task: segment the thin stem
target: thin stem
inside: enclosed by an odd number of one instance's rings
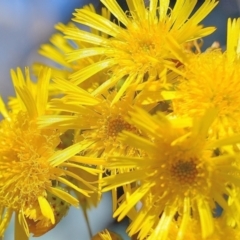
[[[87,226],[90,237],[92,238],[93,234],[92,236],[92,230],[91,229],[89,220],[86,207],[82,207],[83,212],[84,216]]]
[[[14,240],[29,240],[29,237],[27,236],[23,226],[20,225],[19,221],[17,216],[15,216],[15,227],[14,236]]]

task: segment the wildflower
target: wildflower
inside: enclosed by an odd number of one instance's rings
[[[121,240],[122,238],[117,234],[111,231],[105,230],[101,232],[100,232],[93,237],[92,240]]]
[[[235,132],[239,132],[240,128],[240,112],[239,108],[240,100],[240,87],[239,83],[240,73],[240,61],[239,57],[240,47],[239,43],[240,31],[240,19],[231,21],[229,18],[228,23],[227,51],[223,53],[218,49],[210,51],[197,55],[189,54],[189,60],[184,69],[184,77],[179,77],[179,83],[176,87],[176,97],[173,101],[173,114],[180,116],[200,117],[208,108],[213,107],[219,110],[218,116],[215,121],[212,127],[214,137],[223,136]]]
[[[70,62],[90,56],[100,55],[101,57],[99,61],[82,69],[77,75],[71,75],[71,81],[75,84],[79,84],[100,71],[106,69],[110,74],[110,78],[92,93],[99,94],[112,87],[120,80],[126,78],[120,90],[114,99],[113,103],[118,100],[132,83],[140,83],[147,77],[148,80],[155,80],[167,69],[177,70],[174,62],[178,61],[182,62],[184,58],[184,54],[182,54],[181,47],[188,41],[205,36],[213,32],[215,28],[211,27],[205,28],[197,24],[216,6],[217,2],[208,0],[190,17],[189,16],[196,5],[197,1],[181,0],[177,1],[173,9],[170,11],[169,1],[163,0],[159,5],[157,0],[151,0],[148,8],[146,8],[143,0],[139,1],[131,0],[127,2],[129,9],[129,13],[124,13],[116,1],[111,1],[101,0],[106,7],[121,23],[114,23],[107,19],[86,9],[78,9],[74,15],[73,21],[86,25],[108,35],[110,38],[105,38],[98,35],[82,31],[64,31],[69,39],[73,39],[95,45],[92,47],[87,47],[68,54]]]
[[[51,101],[51,109],[54,111],[63,111],[63,114],[57,115],[44,116],[40,117],[38,122],[42,127],[51,129],[58,128],[63,131],[67,129],[75,129],[75,134],[74,141],[76,141],[87,147],[83,149],[82,156],[105,159],[107,155],[136,156],[145,155],[145,153],[126,144],[122,144],[117,138],[118,134],[124,130],[128,130],[136,133],[141,134],[139,131],[125,120],[128,115],[129,110],[136,104],[134,91],[128,91],[119,101],[112,105],[112,100],[116,95],[116,91],[111,91],[107,94],[98,97],[94,96],[69,82],[61,79],[56,79],[54,80],[61,91],[65,92],[65,96],[61,99],[56,99]],[[117,205],[117,193],[115,188],[112,192],[113,196],[113,210],[115,210]],[[111,174],[115,174],[121,168],[121,171],[129,171],[130,169],[119,167],[118,170],[111,171]],[[80,198],[80,202],[87,198]],[[109,171],[106,167],[105,172]]]
[[[11,218],[12,213],[16,212],[17,225],[23,228],[27,236],[32,229],[38,234],[40,228],[45,227],[46,231],[56,225],[57,219],[49,196],[53,196],[73,206],[78,206],[78,200],[57,186],[68,186],[77,191],[87,196],[95,188],[91,185],[85,182],[85,188],[80,189],[75,185],[70,182],[67,178],[69,176],[83,182],[85,181],[67,169],[69,166],[74,167],[78,167],[78,161],[71,162],[70,158],[81,151],[81,144],[75,144],[63,150],[55,151],[60,142],[60,132],[55,129],[40,129],[37,124],[37,117],[47,114],[48,88],[51,74],[49,69],[43,69],[39,74],[36,90],[33,90],[27,82],[31,80],[27,69],[25,79],[20,69],[16,73],[12,70],[12,76],[18,102],[16,111],[8,112],[3,102],[0,102],[0,111],[5,118],[0,123],[0,204],[3,209],[3,217],[0,224],[0,235],[3,234]],[[34,222],[35,228],[31,227]],[[94,172],[94,170],[89,170],[89,172]]]
[[[62,111],[68,114],[45,116],[40,117],[38,122],[43,127],[65,129],[75,129],[81,133],[79,137],[75,136],[75,141],[82,141],[86,144],[85,155],[97,157],[104,157],[110,154],[125,155],[138,155],[139,152],[132,148],[120,143],[117,139],[118,134],[123,130],[129,130],[137,133],[138,130],[125,121],[125,117],[128,117],[128,112],[135,104],[135,98],[134,100],[135,93],[134,91],[130,91],[117,102],[112,105],[112,101],[118,92],[112,91],[99,97],[93,96],[89,93],[71,83],[61,79],[54,79],[58,87],[61,91],[65,92],[65,96],[61,99],[55,99],[51,101],[50,106],[53,111]]]
[[[179,233],[175,239],[181,239],[183,233],[187,231],[188,224],[192,218],[197,220],[201,229],[201,235],[204,239],[209,236],[214,232],[213,213],[216,203],[228,211],[229,207],[226,200],[223,195],[232,197],[231,205],[239,206],[239,200],[234,192],[238,190],[240,168],[235,166],[236,154],[222,154],[218,156],[214,153],[219,147],[240,142],[240,135],[236,135],[217,140],[208,139],[208,135],[209,129],[217,114],[217,110],[211,109],[200,119],[191,122],[189,119],[169,119],[161,113],[152,116],[139,108],[130,113],[129,123],[137,127],[151,139],[125,131],[120,134],[120,140],[133,147],[138,148],[149,154],[145,157],[138,157],[118,156],[108,157],[106,165],[110,169],[121,167],[133,168],[131,172],[124,172],[103,178],[103,192],[107,191],[120,186],[126,186],[132,183],[134,187],[125,193],[125,197],[114,214],[120,220],[126,216],[130,210],[134,208],[137,203],[141,203],[140,209],[132,216],[132,221],[127,230],[130,236],[137,233],[140,240],[144,239],[148,236],[147,240],[166,240],[170,231],[171,221],[175,218],[177,213],[181,219],[179,226]]]
[[[227,225],[223,218],[215,218],[214,221],[215,230],[213,234],[210,236],[206,238],[202,238],[202,237],[199,231],[199,225],[198,221],[194,220],[191,220],[188,225],[188,229],[185,234],[184,233],[183,239],[192,240],[214,240],[235,239],[239,239],[240,233],[238,228],[234,228],[230,226]],[[171,228],[168,240],[176,240],[177,235],[179,230],[178,221],[173,221],[171,224]]]

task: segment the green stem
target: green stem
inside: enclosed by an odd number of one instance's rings
[[[23,226],[21,226],[18,220],[17,214],[16,213],[15,220],[15,227],[14,236],[14,240],[29,240],[29,237],[27,236]]]
[[[92,238],[92,233],[89,220],[86,207],[82,207],[83,212],[84,216],[84,217],[86,221],[87,226],[90,237]]]

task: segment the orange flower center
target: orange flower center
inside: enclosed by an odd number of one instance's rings
[[[122,117],[118,115],[116,118],[114,118],[110,117],[107,122],[106,130],[106,134],[108,138],[110,137],[115,139],[118,135],[118,134],[124,130],[130,131],[134,131],[135,129],[135,127],[134,127],[125,121]]]
[[[178,160],[177,162],[173,164],[170,171],[173,178],[177,181],[184,184],[192,184],[192,183],[195,179],[198,173],[196,162],[195,163],[194,159],[191,159],[187,161],[182,160]]]

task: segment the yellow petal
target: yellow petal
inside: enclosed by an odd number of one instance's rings
[[[9,119],[9,115],[5,105],[1,96],[0,97],[0,112],[3,116],[3,117],[7,119],[8,117]]]
[[[76,17],[72,20],[77,22],[88,26],[94,29],[98,29],[98,30],[107,34],[110,36],[116,36],[117,34],[121,29],[120,27],[104,17],[100,15],[98,15],[92,12],[85,9],[80,9],[76,11],[78,12],[73,14]]]
[[[3,218],[1,219],[0,226],[0,237],[2,236],[7,228],[12,216],[13,211],[11,209],[7,209],[5,213],[4,214]]]
[[[128,25],[129,21],[129,20],[126,15],[122,9],[118,4],[116,1],[114,1],[102,0],[102,2],[111,13],[120,21],[126,26]]]
[[[16,87],[15,85],[15,89],[21,100],[24,106],[27,110],[28,113],[31,118],[34,118],[38,116],[38,114],[36,106],[35,101],[31,93],[28,88],[24,88]]]
[[[39,116],[45,113],[46,108],[48,100],[49,83],[51,75],[51,69],[49,68],[44,68],[40,70],[38,77],[37,87],[36,100],[36,104]]]
[[[66,192],[59,189],[58,188],[50,187],[48,190],[53,194],[62,199],[73,206],[78,207],[79,205],[79,201],[75,198]]]
[[[111,67],[117,63],[112,59],[106,59],[92,64],[73,73],[70,77],[72,82],[77,85],[83,82],[88,79],[88,78],[101,71],[107,68]]]
[[[83,150],[83,147],[81,143],[77,143],[63,150],[55,152],[48,160],[50,162],[51,166],[57,166],[64,162],[73,156],[78,153],[82,150]]]
[[[55,222],[55,219],[53,211],[49,203],[46,199],[47,198],[45,198],[41,196],[39,196],[38,199],[39,204],[41,211],[43,215],[44,216],[49,219],[50,219],[52,224],[56,223]]]
[[[204,200],[200,199],[197,201],[198,207],[198,208],[200,219],[202,230],[202,236],[204,239],[208,236],[212,234],[214,230],[213,219],[212,215],[212,211],[209,206]]]
[[[60,182],[79,192],[88,197],[89,197],[89,193],[93,193],[93,191],[89,191],[89,190],[82,189],[78,187],[77,186],[66,179],[61,177],[59,177],[58,180]]]

